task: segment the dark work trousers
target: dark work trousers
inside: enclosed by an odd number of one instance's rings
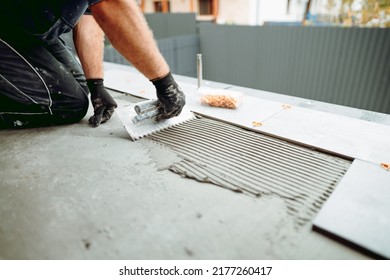
[[[21,128],[73,123],[80,121],[85,116],[88,109],[88,89],[82,69],[79,63],[61,39],[55,39],[50,42],[43,42],[33,38],[19,38],[15,40],[7,40],[0,37],[0,128],[17,127]]]

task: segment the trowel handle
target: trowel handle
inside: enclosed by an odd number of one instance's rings
[[[136,124],[140,122],[144,121],[148,119],[152,119],[159,115],[160,111],[159,107],[155,107],[154,110],[148,111],[141,114],[135,116],[132,120],[133,123]]]
[[[159,105],[159,101],[156,99],[154,100],[149,100],[137,103],[134,107],[134,109],[138,115],[140,115],[146,112],[153,110],[155,110],[158,105]]]

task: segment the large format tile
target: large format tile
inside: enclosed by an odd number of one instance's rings
[[[390,259],[390,222],[389,218],[390,208],[390,172],[374,164],[359,160],[355,160],[350,168],[322,209],[314,221],[314,225],[318,228],[332,234],[358,245],[363,248],[371,251],[383,257]]]
[[[285,110],[269,119],[259,130],[308,145],[350,157],[372,162],[379,164],[390,161],[390,126],[380,124],[319,111],[297,107],[293,107],[289,110]]]

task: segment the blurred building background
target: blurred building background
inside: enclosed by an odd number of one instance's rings
[[[390,0],[138,0],[139,3],[144,13],[168,12],[175,13],[195,13],[197,16],[197,20],[212,21],[221,24],[252,25],[275,24],[292,24],[331,25],[381,27],[390,27]]]

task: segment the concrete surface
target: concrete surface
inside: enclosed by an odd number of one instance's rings
[[[155,159],[158,148],[145,141],[132,142],[116,115],[107,123],[93,129],[87,125],[87,119],[92,110],[80,124],[34,129],[0,131],[1,148],[0,153],[0,258],[5,259],[359,259],[368,257],[312,231],[310,224],[297,230],[287,212],[285,204],[278,197],[255,198],[225,190],[216,186],[182,178],[166,170],[159,170]],[[128,98],[121,94],[115,93],[116,98]]]
[[[275,196],[257,198],[229,191],[213,185],[183,178],[161,167],[166,156],[159,147],[146,140],[132,141],[116,115],[108,122],[94,129],[87,125],[87,121],[92,112],[92,108],[80,123],[72,125],[32,129],[0,131],[0,259],[366,259],[370,257],[348,247],[312,230],[311,222],[300,228],[294,227],[294,220],[288,213],[284,201]],[[114,98],[133,102],[139,100],[113,91]]]

